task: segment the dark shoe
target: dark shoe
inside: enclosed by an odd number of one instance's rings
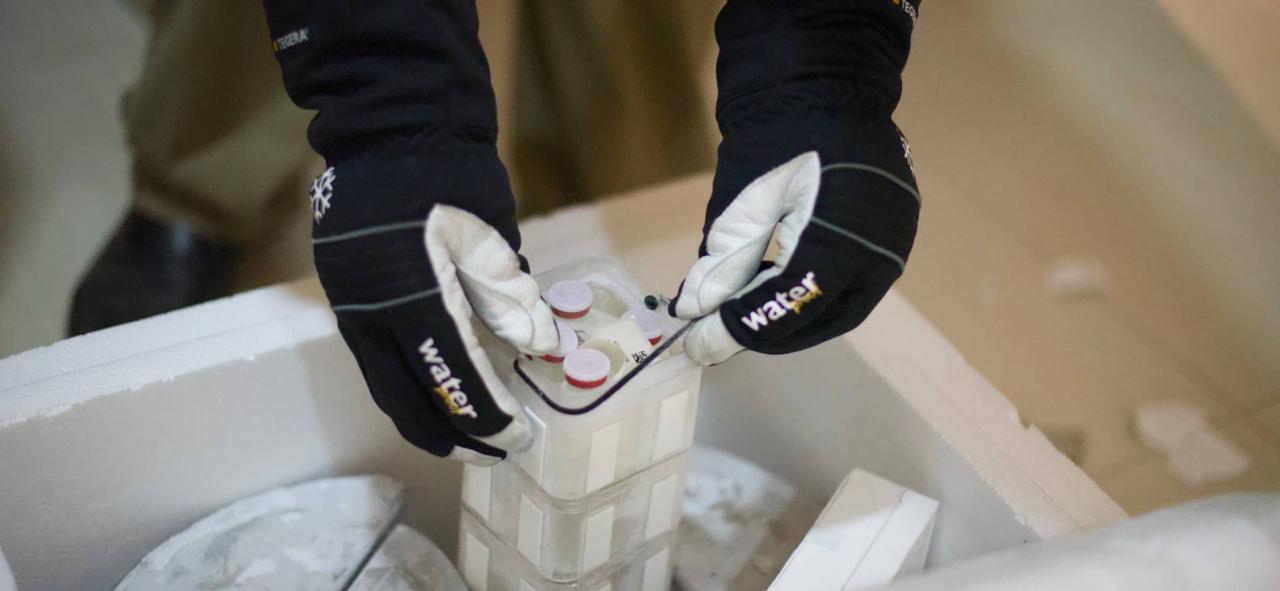
[[[186,226],[164,224],[135,211],[131,211],[81,280],[73,297],[68,325],[69,337],[148,317],[228,295],[240,258],[240,250],[233,246],[199,237]]]

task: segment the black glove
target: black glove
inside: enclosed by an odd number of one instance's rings
[[[817,0],[799,3],[776,0],[730,0],[717,19],[716,33],[719,44],[717,120],[723,137],[699,255],[670,306],[672,315],[690,319],[707,315],[685,335],[686,352],[698,363],[717,364],[744,348],[773,355],[799,351],[858,327],[901,274],[914,241],[920,205],[907,142],[890,119],[901,92],[900,75],[906,59],[918,3],[908,0]],[[774,231],[780,249],[776,262],[762,261]]]
[[[495,150],[496,114],[485,60],[478,42],[474,3],[467,1],[392,0],[370,3],[329,0],[302,3],[272,0],[264,3],[289,96],[301,106],[319,111],[309,130],[310,141],[331,166],[311,187],[315,264],[344,339],[355,356],[374,399],[408,441],[433,454],[487,465],[527,446],[532,438],[524,411],[498,379],[471,329],[472,312],[499,337],[527,354],[553,353],[558,341],[554,320],[518,251],[519,239],[509,181]]]

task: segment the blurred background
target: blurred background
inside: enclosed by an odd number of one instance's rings
[[[899,288],[1017,407],[1022,420],[1043,430],[1131,514],[1226,490],[1280,489],[1280,66],[1280,5],[1268,0],[1135,0],[1127,1],[932,0],[923,5],[896,120],[910,138],[925,204],[916,250]],[[302,140],[308,116],[284,102],[256,0],[157,1],[7,0],[0,4],[0,357],[63,339],[73,292],[128,210],[141,207],[153,216],[191,217],[196,234],[238,215],[271,225],[244,235],[214,237],[243,251],[232,282],[240,290],[309,274],[307,187],[322,167]],[[713,2],[597,3],[580,18],[567,18],[556,1],[480,0],[482,33],[500,105],[501,152],[512,172],[524,215],[706,173],[715,163]],[[1203,417],[1214,438],[1200,460],[1234,469],[1195,474],[1142,443],[1134,416],[1152,409]],[[232,215],[208,205],[222,192],[255,202]],[[167,190],[186,197],[166,204]]]

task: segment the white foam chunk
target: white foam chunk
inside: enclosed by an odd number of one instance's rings
[[[859,589],[877,586],[894,579],[899,575],[923,572],[927,549],[933,526],[933,516],[939,504],[932,499],[906,490],[887,527],[883,528],[875,542],[868,549],[857,569],[846,583],[844,589]]]
[[[1192,434],[1184,445],[1168,456],[1168,468],[1177,478],[1189,486],[1196,487],[1215,482],[1230,480],[1244,474],[1252,463],[1250,457],[1211,428]]]
[[[1122,589],[1126,591],[1204,590],[1273,591],[1280,587],[1280,493],[1252,493],[1219,496],[1162,510],[1090,532],[1016,546],[975,559],[947,565],[889,587],[896,591],[1011,591],[1029,589],[1040,591],[1073,591],[1085,589]]]
[[[0,549],[0,591],[16,591],[17,587],[9,565],[5,557],[2,549]]]
[[[1167,400],[1144,404],[1135,413],[1134,426],[1138,440],[1162,455],[1171,474],[1188,486],[1197,487],[1210,483],[1232,479],[1244,473],[1250,466],[1251,458],[1211,427],[1207,421],[1203,410],[1187,401]]]
[[[348,589],[352,591],[468,591],[457,569],[439,548],[422,534],[404,525],[397,525],[374,553]]]
[[[271,490],[236,502],[207,516],[153,549],[125,578],[116,589],[132,591],[234,587],[273,589],[333,589],[335,581],[349,580],[390,527],[403,502],[403,486],[390,478],[379,476],[361,476],[318,480]]]
[[[938,505],[936,501],[863,470],[855,469],[840,486],[769,589],[780,591],[846,591],[881,585],[900,575],[915,572],[922,568]]]
[[[1164,400],[1144,404],[1137,409],[1134,418],[1134,426],[1137,437],[1143,444],[1159,452],[1170,453],[1182,446],[1195,432],[1204,430],[1207,426],[1203,410],[1188,402],[1177,400]]]
[[[1107,294],[1109,281],[1107,271],[1098,261],[1079,258],[1065,258],[1054,262],[1045,270],[1044,283],[1046,291],[1057,299],[1063,300],[1082,299],[1103,296]]]
[[[680,551],[674,555],[674,575],[682,589],[696,589],[702,591],[720,591],[728,588],[767,536],[776,536],[770,526],[796,494],[796,488],[775,475],[744,459],[720,450],[704,446],[695,446],[692,451],[692,461],[683,496],[683,519],[679,525]],[[779,567],[788,554],[783,554],[776,563]]]

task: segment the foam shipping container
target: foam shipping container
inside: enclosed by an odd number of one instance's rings
[[[46,591],[111,588],[157,544],[228,502],[278,486],[328,475],[382,472],[406,484],[407,522],[457,558],[463,467],[435,459],[404,442],[372,402],[313,279],[254,292],[73,339],[0,360],[0,547],[21,589]],[[1121,509],[1037,430],[1019,423],[1015,410],[902,298],[892,292],[859,330],[811,350],[782,358],[745,354],[703,372],[694,439],[741,456],[796,484],[800,493],[824,502],[853,467],[861,467],[941,502],[927,560],[930,567],[1043,538],[1125,519]],[[650,285],[674,285],[697,244],[698,235],[671,227],[666,217],[638,215],[658,197],[646,196],[643,202],[623,199],[524,224],[525,254],[542,270],[589,253],[612,252]],[[671,208],[692,197],[682,193],[671,198]]]

